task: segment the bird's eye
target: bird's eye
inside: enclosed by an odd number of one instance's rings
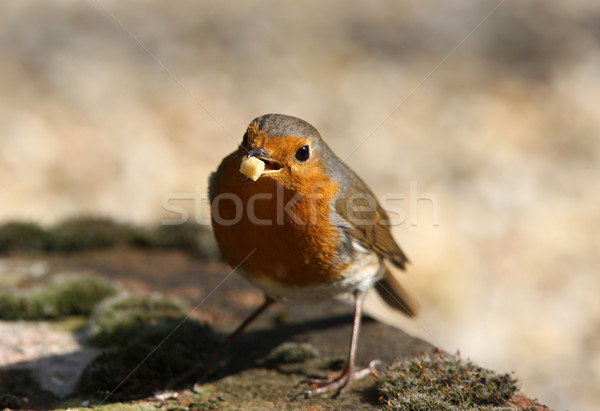
[[[297,150],[295,154],[295,158],[300,162],[304,162],[308,160],[310,156],[310,150],[309,145],[304,145]]]
[[[246,147],[248,142],[248,132],[246,132],[243,137],[242,143],[241,143],[243,147]]]

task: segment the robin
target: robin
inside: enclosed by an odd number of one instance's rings
[[[250,123],[239,147],[224,159],[210,179],[210,198],[212,206],[212,225],[217,243],[225,259],[241,275],[264,292],[266,301],[238,328],[215,354],[219,353],[261,313],[274,302],[289,299],[318,301],[346,294],[354,297],[354,320],[347,365],[337,378],[308,380],[312,389],[299,393],[307,397],[334,390],[338,396],[348,390],[353,381],[374,372],[374,363],[359,372],[355,368],[355,357],[364,300],[367,292],[373,287],[388,305],[410,316],[416,315],[416,304],[390,271],[388,263],[403,270],[408,260],[392,236],[389,218],[367,185],[328,147],[314,127],[299,118],[278,114],[268,114],[257,118]]]

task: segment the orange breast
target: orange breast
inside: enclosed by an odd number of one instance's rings
[[[212,182],[211,196],[212,206],[212,224],[217,243],[226,260],[234,267],[243,262],[242,267],[247,274],[256,278],[272,280],[286,286],[306,286],[326,283],[343,271],[346,264],[336,259],[336,253],[341,234],[329,221],[330,203],[338,188],[337,183],[330,181],[324,172],[305,182],[308,187],[319,187],[304,195],[285,187],[267,176],[260,177],[256,182],[245,179],[238,171],[242,156],[237,151],[224,159]]]

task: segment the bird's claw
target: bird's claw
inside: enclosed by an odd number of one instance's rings
[[[376,367],[382,363],[381,360],[376,359],[371,361],[367,367],[361,370],[354,372],[351,368],[347,367],[338,377],[332,378],[315,378],[305,379],[299,382],[296,386],[305,383],[317,386],[315,389],[301,391],[292,398],[295,400],[299,397],[309,398],[313,396],[322,394],[331,391],[336,391],[333,397],[339,396],[345,393],[351,386],[354,381],[359,380],[367,376],[372,374],[378,377],[378,373]]]

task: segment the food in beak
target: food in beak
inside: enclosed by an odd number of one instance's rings
[[[249,157],[245,156],[242,161],[240,167],[239,171],[244,175],[254,181],[257,181],[262,174],[265,168],[265,162],[256,157]]]

